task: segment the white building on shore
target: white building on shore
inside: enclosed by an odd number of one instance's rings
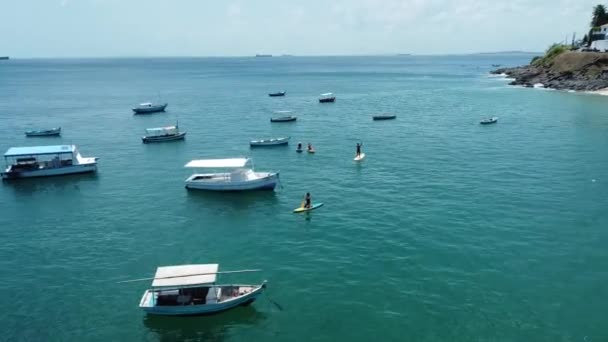
[[[608,24],[605,24],[592,31],[592,37],[589,38],[594,39],[589,47],[592,49],[596,49],[600,51],[608,51]]]

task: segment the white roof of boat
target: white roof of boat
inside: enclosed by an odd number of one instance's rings
[[[59,154],[66,153],[73,153],[76,148],[76,145],[52,145],[48,146],[41,146],[19,147],[12,147],[8,149],[4,156],[9,157],[25,156],[34,155]]]
[[[227,159],[209,159],[193,160],[186,164],[185,167],[194,168],[237,168],[244,167],[248,163],[249,159],[247,158],[229,158]]]
[[[291,113],[294,111],[288,110],[279,110],[275,111],[275,113]]]
[[[334,94],[332,93],[325,93],[321,94],[321,96],[331,96]]]
[[[191,264],[187,265],[167,266],[158,267],[152,283],[152,287],[172,287],[194,285],[215,283],[216,279],[216,274],[219,268],[219,264]]]
[[[144,102],[146,103],[140,103],[140,106],[150,106],[153,104],[149,102]]]

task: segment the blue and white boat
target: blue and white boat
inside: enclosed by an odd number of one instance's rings
[[[254,140],[250,141],[250,147],[259,147],[280,146],[284,146],[288,144],[290,139],[290,137],[283,137],[279,138],[272,138],[268,139]]]
[[[272,190],[276,187],[279,177],[279,172],[254,172],[252,163],[249,158],[230,158],[228,159],[214,159],[192,160],[184,166],[188,168],[221,169],[232,169],[228,172],[212,173],[195,173],[186,179],[185,184],[186,189],[193,189],[215,191],[242,191],[265,190]]]
[[[165,110],[168,105],[168,103],[160,104],[155,104],[148,102],[144,103],[142,103],[132,109],[135,114],[144,114],[157,112],[161,112],[165,111]]]
[[[55,176],[82,173],[93,172],[97,170],[97,157],[82,157],[78,151],[75,145],[55,145],[50,146],[14,147],[8,149],[4,156],[7,167],[0,175],[4,179],[40,177]]]
[[[34,130],[26,131],[25,134],[27,137],[31,137],[52,136],[59,136],[61,133],[61,127],[55,127],[57,128],[53,128],[44,130]]]
[[[171,316],[183,316],[213,314],[231,309],[236,307],[249,305],[256,300],[266,287],[266,280],[258,285],[246,285],[236,284],[220,285],[216,284],[217,274],[252,272],[260,270],[245,270],[218,272],[219,264],[191,264],[183,265],[158,267],[152,282],[151,288],[145,291],[140,301],[139,307],[149,314]],[[133,281],[146,280],[151,278],[133,280]]]

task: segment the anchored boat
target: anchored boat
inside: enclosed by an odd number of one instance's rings
[[[48,136],[59,136],[61,133],[61,127],[56,127],[58,128],[53,128],[45,130],[34,130],[26,131],[25,134],[27,137]]]
[[[490,118],[487,118],[480,121],[480,124],[493,124],[497,122],[498,118],[499,117],[494,117]]]
[[[182,265],[158,267],[154,278],[150,278],[131,280],[125,282],[148,280],[152,279],[151,288],[145,291],[138,306],[149,314],[155,315],[176,316],[201,315],[217,313],[241,306],[249,305],[256,300],[266,287],[266,281],[256,285],[245,285],[237,284],[217,285],[216,280],[218,274],[234,273],[255,272],[260,270],[243,270],[218,272],[219,264],[192,264],[188,265]]]
[[[275,115],[276,114],[281,116],[271,118],[270,121],[273,122],[292,122],[297,120],[297,117],[293,115],[290,115],[294,112],[288,110],[284,110],[282,111],[275,111]]]
[[[385,120],[389,120],[396,119],[396,115],[388,114],[383,114],[381,115],[374,115],[373,118],[374,121]]]
[[[283,137],[281,138],[277,138],[258,140],[254,140],[250,141],[250,146],[253,147],[275,146],[286,145],[288,144],[290,137]]]
[[[271,93],[267,94],[271,97],[276,97],[285,96],[286,92],[285,91],[281,91],[279,92]]]
[[[141,138],[144,143],[155,142],[160,142],[169,141],[182,140],[185,138],[186,132],[180,132],[177,123],[175,126],[171,126],[155,128],[150,128],[146,129],[146,135]]]
[[[168,105],[168,103],[160,104],[155,104],[148,102],[144,103],[141,103],[136,107],[132,109],[135,114],[144,114],[157,112],[161,112],[165,111],[165,110]]]
[[[263,190],[272,190],[275,188],[279,178],[279,173],[267,172],[254,172],[250,158],[232,158],[228,159],[214,159],[192,160],[184,166],[190,168],[221,169],[232,169],[231,171],[218,173],[196,173],[187,178],[185,182],[188,189],[194,189],[216,191],[240,191]]]
[[[335,102],[336,98],[332,93],[323,93],[325,94],[321,94],[319,100],[320,103],[331,103]]]
[[[6,179],[54,176],[80,173],[95,172],[97,169],[97,158],[93,157],[86,158],[81,156],[75,145],[58,145],[54,146],[13,147],[3,154],[7,165],[6,171],[1,173],[1,178]]]

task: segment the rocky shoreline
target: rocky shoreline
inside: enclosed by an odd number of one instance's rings
[[[549,65],[530,65],[508,68],[500,68],[491,72],[493,74],[505,74],[507,77],[515,79],[509,85],[517,85],[527,87],[532,87],[542,84],[543,87],[560,90],[591,91],[596,91],[608,88],[608,53],[580,52],[566,52],[556,57]]]

